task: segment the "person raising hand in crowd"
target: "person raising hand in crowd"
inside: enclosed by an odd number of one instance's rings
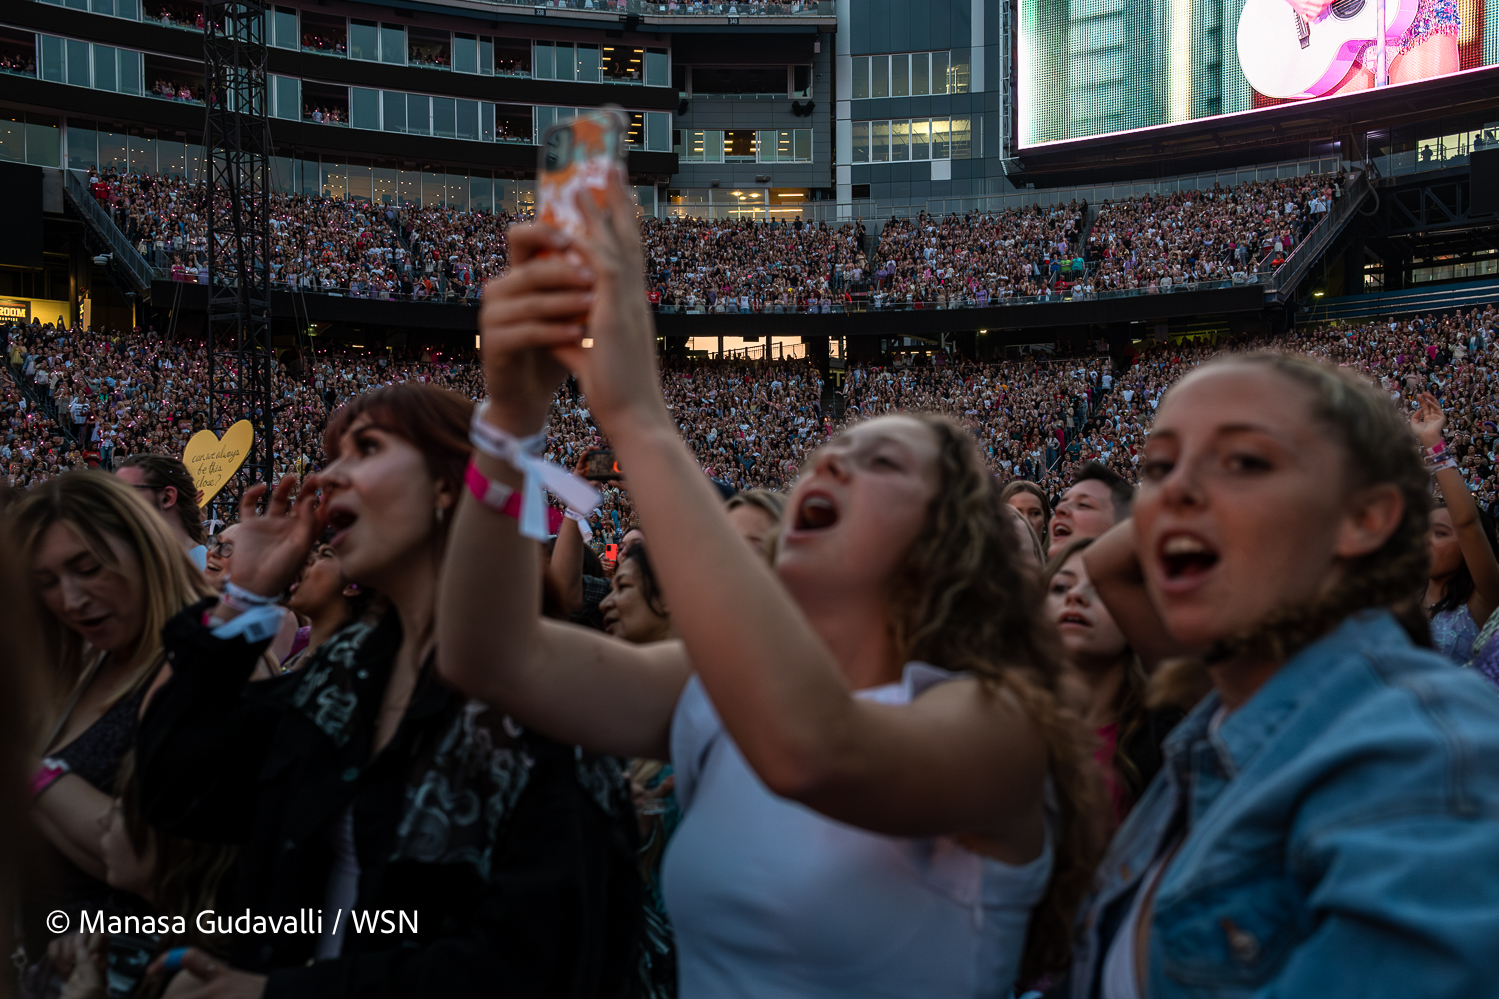
[[[970,436],[941,417],[902,414],[858,424],[811,458],[790,497],[773,570],[748,548],[677,434],[657,384],[653,325],[641,287],[641,252],[628,190],[617,175],[609,186],[607,215],[580,197],[589,235],[573,243],[545,225],[511,230],[515,269],[486,290],[481,322],[490,401],[475,422],[477,476],[526,489],[518,471],[488,452],[539,431],[565,367],[573,370],[624,468],[679,641],[640,646],[538,617],[536,546],[518,532],[516,519],[469,496],[461,502],[438,607],[439,667],[453,683],[525,725],[602,752],[672,760],[684,817],[666,857],[662,883],[677,939],[681,996],[972,996],[1006,992],[1019,975],[1032,979],[1066,962],[1074,900],[1091,878],[1101,805],[1079,722],[1058,700],[1060,669],[1036,581],[1020,565],[1013,528],[1000,519],[995,488]],[[583,312],[593,347],[581,347]]]
[[[264,516],[255,509],[267,486],[248,488],[240,504],[232,577],[217,604],[203,603],[168,622],[163,637],[174,667],[140,733],[137,752],[143,816],[165,835],[239,845],[240,871],[224,908],[285,917],[321,909],[324,915],[314,934],[236,933],[227,965],[192,950],[182,964],[204,982],[185,997],[491,995],[499,982],[509,995],[585,997],[621,994],[632,973],[641,904],[633,810],[616,764],[516,727],[455,691],[435,673],[433,615],[455,502],[463,488],[470,403],[437,387],[406,383],[365,392],[338,410],[324,435],[332,463],[300,484],[288,475],[270,494]],[[320,645],[297,672],[247,683],[283,611],[274,601],[304,570],[315,541],[327,527],[344,577],[381,595],[364,614]],[[355,907],[417,913],[418,921],[387,934],[351,931],[349,913]]]
[[[1468,664],[1478,650],[1474,643],[1499,603],[1499,561],[1496,557],[1493,519],[1475,503],[1442,434],[1447,422],[1439,400],[1429,393],[1420,393],[1418,410],[1411,418],[1411,426],[1420,443],[1441,498],[1431,513],[1430,535],[1431,569],[1423,603],[1429,615],[1434,648],[1462,666]]]

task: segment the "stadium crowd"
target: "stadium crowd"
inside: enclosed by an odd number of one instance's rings
[[[1206,282],[1245,282],[1282,262],[1341,195],[1344,178],[1340,175],[1277,180],[1104,202],[1089,227],[1089,205],[1078,202],[986,213],[889,219],[871,248],[863,222],[841,224],[647,217],[642,224],[649,298],[658,310],[696,313],[827,312],[845,309],[856,299],[873,308],[977,308],[1022,296],[1089,298],[1108,292],[1166,293]],[[276,193],[271,200],[274,281],[294,288],[356,297],[477,300],[486,280],[503,274],[508,266],[506,231],[517,218],[505,211],[465,211],[434,205],[375,205],[362,200]],[[95,193],[145,259],[182,280],[204,280],[206,231],[200,187],[180,178],[107,172],[89,177]]]
[[[205,524],[180,447],[198,421],[207,373],[202,348],[145,334],[29,326],[4,329],[6,449],[29,448],[0,494],[0,766],[9,775],[0,819],[0,934],[24,999],[565,996],[571,999],[712,999],[721,995],[1221,999],[1246,993],[1452,999],[1487,994],[1499,921],[1499,551],[1493,530],[1496,309],[1322,326],[1277,337],[1152,342],[1118,356],[886,357],[847,369],[837,419],[809,362],[661,361],[639,271],[602,283],[589,265],[634,267],[623,182],[611,187],[611,230],[574,237],[583,267],[544,254],[556,237],[538,227],[511,232],[512,277],[489,286],[478,357],[283,354],[274,394],[276,481],[248,488],[230,524]],[[598,497],[562,468],[606,444],[626,477]],[[574,349],[578,308],[588,308],[592,349]],[[585,521],[610,556],[586,548]]]
[[[992,470],[1003,479],[1035,480],[1055,501],[1081,466],[1096,461],[1137,482],[1139,454],[1161,393],[1188,371],[1226,349],[1291,349],[1355,368],[1409,405],[1423,392],[1432,392],[1452,409],[1453,444],[1471,488],[1485,509],[1496,509],[1499,408],[1492,382],[1499,367],[1499,313],[1490,309],[1316,327],[1272,340],[1144,344],[1126,367],[1106,355],[1052,359],[1040,353],[982,363],[958,358],[915,366],[902,355],[849,366],[841,390],[841,419],[824,410],[822,379],[808,361],[674,361],[663,370],[663,389],[679,429],[708,475],[740,488],[788,489],[807,454],[848,421],[916,408],[946,414],[973,431]],[[8,352],[16,382],[6,386],[7,441],[1,451],[11,484],[23,485],[115,455],[144,452],[180,454],[191,434],[206,425],[207,361],[200,345],[167,343],[153,335],[60,331],[49,325],[11,328]],[[483,379],[472,363],[428,355],[416,360],[322,354],[306,370],[294,356],[280,366],[281,417],[276,427],[276,471],[302,474],[322,466],[321,434],[329,413],[371,387],[408,380],[438,385],[477,400]],[[547,454],[570,468],[589,447],[608,447],[574,386],[559,393]],[[633,517],[627,493],[612,487],[608,506],[594,517],[601,541],[619,538]]]

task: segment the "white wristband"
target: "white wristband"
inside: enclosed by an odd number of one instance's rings
[[[585,517],[597,507],[602,498],[599,492],[586,481],[543,457],[547,432],[546,428],[531,436],[519,438],[484,421],[483,416],[489,404],[487,400],[475,406],[470,429],[470,441],[477,450],[491,457],[509,464],[522,475],[520,534],[538,540],[544,540],[549,536],[544,489],[556,495],[569,510]]]

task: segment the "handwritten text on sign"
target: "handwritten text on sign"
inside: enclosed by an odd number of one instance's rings
[[[229,427],[221,439],[210,430],[201,430],[191,438],[183,454],[182,460],[189,470],[200,493],[199,505],[206,505],[223,487],[246,460],[254,440],[254,429],[248,420],[240,420]]]

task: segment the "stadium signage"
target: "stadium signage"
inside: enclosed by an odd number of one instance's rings
[[[31,319],[31,305],[30,301],[0,300],[0,319],[16,322],[29,323]]]

